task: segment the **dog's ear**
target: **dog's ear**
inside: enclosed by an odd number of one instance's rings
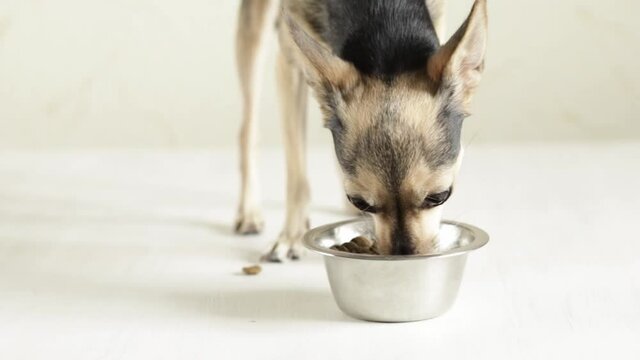
[[[338,57],[326,46],[315,39],[308,33],[301,26],[291,15],[284,11],[282,16],[291,36],[292,40],[299,50],[297,55],[303,62],[307,79],[316,90],[324,92],[332,88],[339,91],[347,87],[357,79],[358,73],[354,66]]]
[[[484,67],[484,59],[487,40],[487,23],[486,0],[476,0],[470,13],[466,20],[451,38],[428,60],[427,69],[430,80],[438,85],[439,89],[448,91],[466,107],[478,84]]]

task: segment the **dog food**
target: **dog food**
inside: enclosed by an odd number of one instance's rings
[[[256,275],[260,273],[261,271],[261,266],[259,265],[252,265],[254,266],[250,266],[244,267],[242,269],[243,273],[247,275]]]
[[[359,237],[354,238],[349,242],[338,245],[332,245],[331,249],[345,252],[363,254],[379,255],[379,253],[376,244],[370,240],[362,236],[357,236]]]

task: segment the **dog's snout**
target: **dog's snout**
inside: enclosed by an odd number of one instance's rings
[[[415,254],[415,252],[414,247],[401,245],[402,246],[393,246],[391,255],[410,255]]]
[[[392,232],[391,239],[391,255],[408,255],[415,254],[416,250],[413,241],[407,230],[401,227],[396,229]]]

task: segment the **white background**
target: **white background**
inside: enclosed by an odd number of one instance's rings
[[[238,1],[174,0],[0,0],[0,148],[119,147],[210,147],[235,146],[240,116],[240,102],[235,70],[233,46]],[[467,121],[465,139],[476,142],[594,140],[640,138],[640,93],[637,60],[640,56],[640,24],[636,21],[640,2],[629,0],[600,1],[596,0],[536,1],[514,0],[510,1],[489,1],[490,37],[485,75],[474,104],[475,115]],[[274,42],[270,59],[265,69],[261,130],[263,144],[279,144],[280,131],[273,73]],[[309,131],[311,144],[327,144],[331,139],[321,125],[316,106],[312,105]],[[471,0],[449,2],[449,33],[451,33],[469,11]]]

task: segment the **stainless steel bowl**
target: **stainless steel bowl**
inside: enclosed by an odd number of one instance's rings
[[[437,253],[425,255],[373,255],[348,253],[330,249],[332,245],[344,243],[359,235],[373,238],[373,222],[368,218],[361,218],[322,226],[311,230],[304,235],[304,242],[306,247],[323,255],[328,276],[334,298],[339,308],[348,315],[359,319],[383,322],[402,322],[429,319],[441,315],[450,308],[456,297],[461,281],[468,253],[481,247],[487,243],[489,238],[486,232],[471,225],[450,221],[443,221],[438,238],[440,249]]]

